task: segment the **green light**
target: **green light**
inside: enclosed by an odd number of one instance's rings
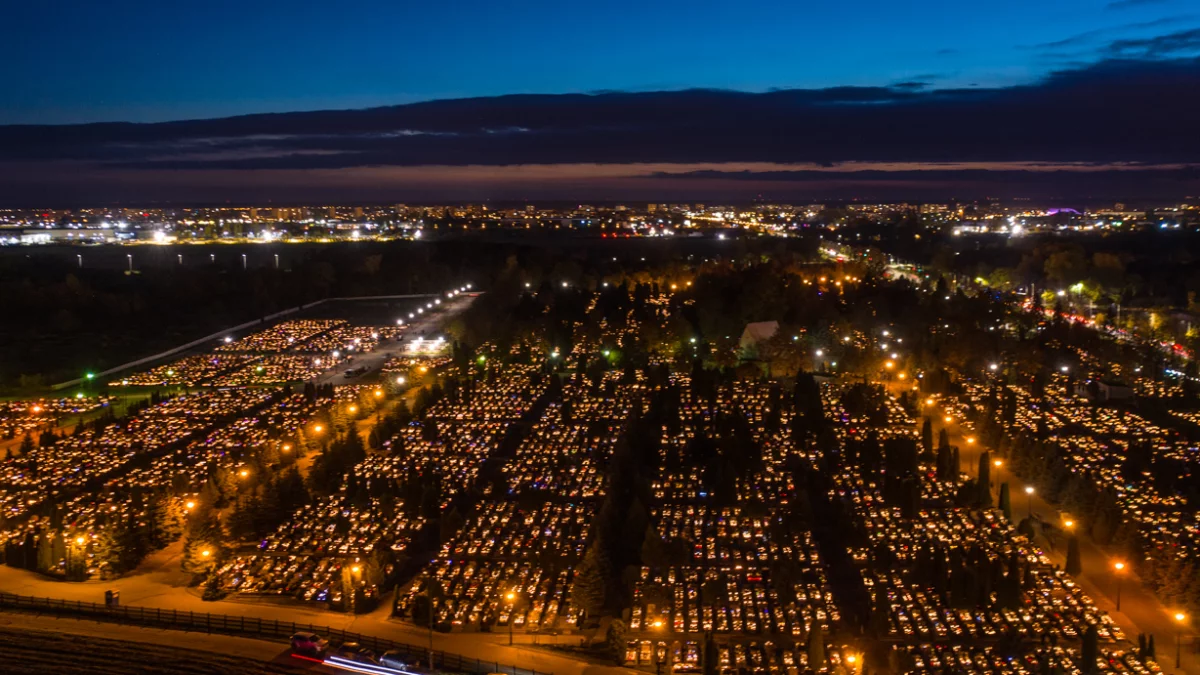
[[[609,350],[605,350],[602,352],[603,356],[607,357],[610,355],[610,351]]]
[[[478,362],[482,364],[486,361],[486,359],[485,355],[480,355],[478,358]]]
[[[91,380],[95,377],[94,373],[88,372],[86,375],[86,379]]]

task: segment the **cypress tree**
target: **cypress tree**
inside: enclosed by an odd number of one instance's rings
[[[574,584],[571,595],[571,604],[578,608],[588,617],[593,616],[603,610],[607,594],[606,590],[607,586],[608,561],[598,541],[594,541],[576,570]]]
[[[1079,537],[1072,535],[1069,540],[1065,571],[1072,576],[1078,576],[1082,571],[1081,557],[1078,538]]]
[[[1098,631],[1095,625],[1091,625],[1086,630],[1083,636],[1081,648],[1081,660],[1080,667],[1084,675],[1096,675],[1098,670],[1097,663],[1099,655],[1098,639]]]
[[[824,669],[826,665],[824,638],[822,627],[814,617],[809,630],[807,645],[808,668],[813,671],[819,671]]]
[[[978,492],[978,503],[981,508],[991,508],[992,505],[990,491],[990,486],[991,482],[990,473],[991,464],[990,453],[985,451],[979,456],[978,477],[978,482],[977,486]]]

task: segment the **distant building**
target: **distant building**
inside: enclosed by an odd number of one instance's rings
[[[1100,393],[1102,400],[1120,400],[1129,399],[1134,397],[1134,389],[1130,386],[1126,384],[1112,381],[1101,380],[1098,384]]]
[[[1087,398],[1092,401],[1101,402],[1133,399],[1135,395],[1134,389],[1128,384],[1112,380],[1093,380],[1085,383],[1081,382],[1076,384],[1076,393]]]
[[[21,243],[28,244],[75,243],[81,242],[98,243],[110,243],[117,240],[117,234],[114,230],[93,228],[81,229],[55,228],[57,229],[25,229],[20,236]]]
[[[778,331],[779,325],[777,321],[766,321],[764,322],[756,322],[747,324],[739,340],[739,347],[744,354],[753,356],[757,354],[758,345],[772,338]]]

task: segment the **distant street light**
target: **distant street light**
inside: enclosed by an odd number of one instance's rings
[[[132,254],[127,254],[128,266],[129,273],[133,271],[133,258]]]
[[[1031,519],[1032,517],[1032,497],[1036,489],[1032,486],[1026,486],[1025,489],[1028,499],[1028,514]]]

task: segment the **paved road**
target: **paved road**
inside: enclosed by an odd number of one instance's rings
[[[408,323],[408,328],[400,340],[380,343],[374,350],[355,356],[352,361],[340,363],[312,380],[315,385],[336,384],[359,384],[376,381],[376,373],[386,362],[388,358],[405,354],[411,345],[419,339],[435,339],[448,321],[466,309],[479,293],[462,295],[452,300],[442,299],[442,304],[434,311],[427,311]],[[343,375],[348,368],[366,367],[366,372],[356,377],[347,378]]]
[[[1166,607],[1134,577],[1128,575],[1121,584],[1121,611],[1117,613],[1115,604],[1117,585],[1112,570],[1116,559],[1082,533],[1079,538],[1083,573],[1075,579],[1099,608],[1109,613],[1135,645],[1138,633],[1154,634],[1158,663],[1166,673],[1200,673],[1200,657],[1188,643],[1191,632],[1185,630],[1181,669],[1175,669],[1175,653],[1177,629],[1172,610]],[[1013,518],[1020,519],[1026,517],[1030,510],[1046,521],[1059,526],[1058,509],[1035,493],[1031,500],[1023,491],[1025,483],[1002,466],[999,470],[992,468],[993,500],[998,500],[999,485],[1006,480],[1009,484]],[[959,446],[962,469],[971,476],[977,476],[979,453],[988,449],[979,443],[968,444],[956,423],[946,426],[938,414],[932,420],[935,440],[941,428],[947,428],[951,444]],[[1048,556],[1058,565],[1065,567],[1066,540],[1059,539]]]
[[[287,641],[276,641],[152,628],[72,618],[62,618],[51,615],[40,615],[23,612],[0,612],[0,627],[29,631],[42,631],[159,645],[240,657],[248,660],[277,663],[302,671],[317,673],[337,673],[335,669],[291,658]]]

